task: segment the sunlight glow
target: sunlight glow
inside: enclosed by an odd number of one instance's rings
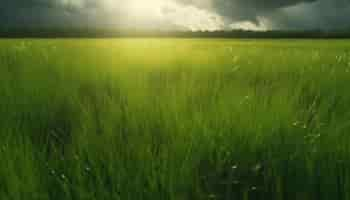
[[[125,12],[130,16],[128,17],[143,18],[160,18],[162,17],[161,12],[162,8],[166,6],[167,6],[167,1],[157,0],[140,1],[136,0],[128,0],[130,1],[126,4],[126,8]]]
[[[224,23],[222,18],[216,14],[193,6],[183,5],[173,0],[135,0],[121,1],[105,0],[109,3],[105,5],[114,13],[122,13],[122,15],[115,16],[115,19],[120,21],[130,27],[149,27],[159,29],[179,30],[179,29],[196,31],[201,30],[218,30],[222,28]],[[116,12],[117,9],[121,12]]]
[[[257,24],[255,24],[249,21],[244,21],[242,22],[241,22],[230,24],[230,29],[246,30],[257,31],[264,31],[268,30],[268,29],[265,23]],[[262,20],[260,20],[260,22],[265,22]]]

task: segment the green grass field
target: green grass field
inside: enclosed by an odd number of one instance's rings
[[[86,200],[134,200],[247,199],[308,200],[350,199],[350,40],[226,40],[174,39],[117,39],[95,40],[72,39],[68,40],[0,40],[0,199],[19,200],[63,199]]]

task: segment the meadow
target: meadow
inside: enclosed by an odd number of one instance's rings
[[[211,39],[155,39],[112,39],[0,40],[0,199],[19,200],[70,200],[133,200],[242,199],[311,200],[350,199],[350,40],[239,40]]]

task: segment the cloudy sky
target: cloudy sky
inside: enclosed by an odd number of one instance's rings
[[[350,0],[1,0],[0,4],[0,28],[15,27],[78,27],[136,29],[187,30],[208,30],[229,29],[234,28],[259,30],[274,29],[323,29],[328,30],[350,28]]]

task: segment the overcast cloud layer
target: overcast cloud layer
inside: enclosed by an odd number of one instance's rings
[[[0,4],[0,28],[13,27],[49,27],[53,28],[68,27],[112,28],[129,29],[202,30],[212,30],[233,28],[254,29],[339,29],[350,28],[350,0],[229,0],[110,0],[2,0]]]

